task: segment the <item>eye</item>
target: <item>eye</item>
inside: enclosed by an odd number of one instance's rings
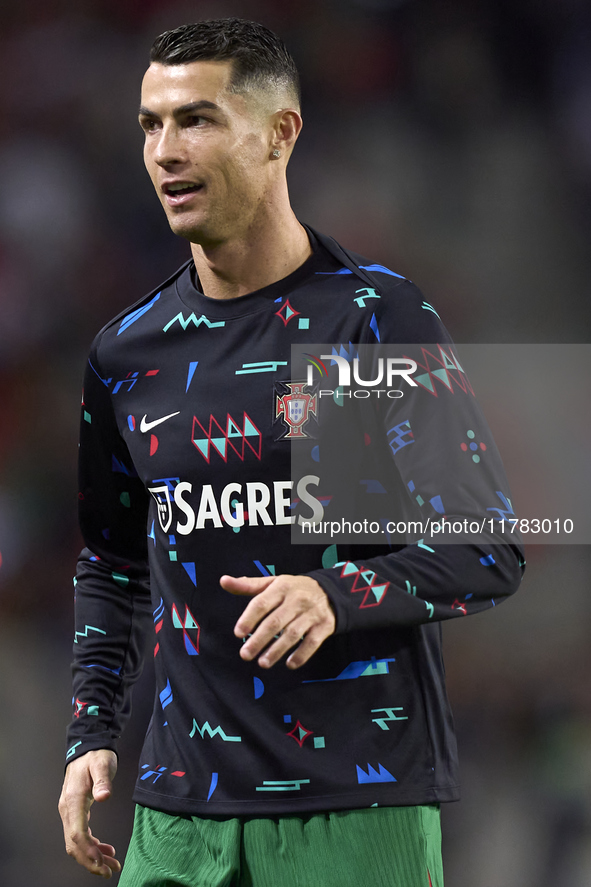
[[[154,118],[143,117],[145,118],[140,118],[139,122],[141,127],[145,133],[150,133],[156,130],[157,126],[157,122]]]
[[[208,119],[200,115],[195,114],[193,115],[188,115],[185,119],[185,125],[191,127],[198,126],[202,126],[210,121]]]

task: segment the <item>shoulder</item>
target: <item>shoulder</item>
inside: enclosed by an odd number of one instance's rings
[[[359,285],[357,304],[361,307],[366,307],[371,310],[373,327],[378,330],[381,341],[434,343],[451,340],[437,309],[423,294],[419,287],[397,269],[393,269],[373,258],[369,258],[344,247],[331,237],[314,232],[324,247],[343,262],[346,268],[364,282],[367,295],[363,294],[364,284]]]
[[[375,270],[371,272],[376,276],[380,299],[376,302],[375,313],[377,324],[383,331],[383,341],[403,343],[441,343],[450,341],[450,336],[436,307],[424,295],[417,285],[407,278],[395,281],[390,278],[382,282],[383,272]]]

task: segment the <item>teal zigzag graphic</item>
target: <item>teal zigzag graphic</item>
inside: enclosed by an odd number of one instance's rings
[[[85,625],[84,631],[75,631],[75,638],[74,642],[78,644],[78,636],[86,638],[89,631],[94,631],[106,635],[106,631],[96,627],[89,625]]]
[[[162,329],[166,333],[174,323],[178,321],[184,332],[192,322],[198,328],[203,322],[208,328],[221,327],[225,326],[225,321],[211,322],[205,315],[201,315],[198,319],[193,312],[186,320],[182,312],[180,312]]]
[[[208,721],[206,721],[201,728],[195,719],[193,719],[193,727],[189,735],[192,739],[197,731],[203,740],[206,734],[208,737],[213,738],[216,736],[220,736],[223,741],[237,742],[241,742],[241,736],[228,736],[222,728],[218,726],[213,730]]]

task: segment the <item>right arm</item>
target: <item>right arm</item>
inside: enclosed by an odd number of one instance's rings
[[[150,611],[149,579],[146,542],[147,494],[135,471],[128,450],[117,428],[108,385],[101,375],[97,357],[93,350],[86,372],[82,411],[80,442],[80,523],[86,546],[79,558],[76,576],[76,615],[73,672],[73,716],[68,732],[66,777],[59,805],[68,853],[90,871],[108,877],[119,868],[112,846],[102,844],[91,834],[88,824],[91,803],[109,798],[116,769],[116,744],[130,713],[130,690],[141,672],[144,642]]]

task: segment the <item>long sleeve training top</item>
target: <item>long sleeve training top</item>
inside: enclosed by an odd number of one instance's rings
[[[408,279],[342,248],[333,239],[308,229],[314,254],[288,277],[249,295],[221,302],[204,296],[190,261],[160,287],[109,323],[94,340],[86,372],[81,416],[80,515],[85,544],[77,568],[73,717],[68,732],[67,761],[96,748],[114,749],[130,711],[130,690],[140,671],[146,632],[152,632],[156,682],[153,716],[142,749],[135,801],[164,811],[208,816],[267,815],[447,801],[458,798],[457,753],[441,655],[441,622],[492,607],[518,588],[524,563],[518,539],[499,528],[514,514],[502,464],[450,339],[435,310]],[[330,451],[321,434],[345,415],[344,392],[334,380],[339,360],[319,362],[312,343],[328,343],[351,363],[357,346],[404,344],[403,355],[416,362],[415,386],[395,383],[404,396],[369,396],[360,407],[360,425],[343,427],[341,453],[359,454],[357,488],[372,504],[381,538],[371,544],[331,543],[310,533],[292,543],[292,532],[305,521],[331,521],[339,500]],[[233,627],[249,599],[230,595],[218,585],[221,574],[241,576],[308,574],[321,583],[336,613],[336,631],[303,667],[291,672],[280,662],[268,671],[241,659]],[[431,531],[405,543],[387,533],[387,518],[479,520],[485,531],[444,541]],[[372,452],[388,456],[388,476],[371,476]],[[311,359],[299,365],[290,358],[293,344]]]

